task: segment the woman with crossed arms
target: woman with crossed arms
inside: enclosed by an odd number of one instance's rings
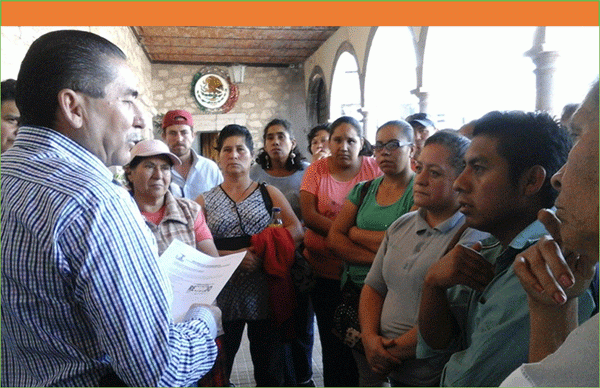
[[[411,160],[414,149],[413,145],[414,135],[413,128],[404,120],[387,122],[378,129],[376,135],[376,142],[373,147],[376,161],[384,175],[369,182],[361,182],[354,187],[348,196],[342,209],[333,222],[327,238],[327,244],[336,256],[345,261],[341,280],[343,289],[346,285],[349,290],[359,293],[387,228],[398,218],[413,208],[413,183],[414,173],[411,168]],[[369,366],[364,356],[353,348],[353,354],[358,367],[360,386],[373,385]]]

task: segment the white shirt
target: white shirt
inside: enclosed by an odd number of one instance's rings
[[[502,382],[501,387],[534,387],[538,386],[551,387],[573,387],[577,386],[588,387],[599,387],[599,315],[596,314],[569,334],[565,341],[556,351],[539,362],[523,364]]]
[[[177,184],[172,186],[172,192],[175,197],[183,197],[194,201],[199,195],[209,190],[223,182],[223,178],[220,170],[217,164],[212,160],[199,155],[194,150],[190,150],[192,157],[192,165],[187,175],[187,179],[185,179],[174,169],[172,169],[172,183]],[[178,186],[180,190],[174,189]]]

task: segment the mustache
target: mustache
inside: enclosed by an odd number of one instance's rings
[[[128,134],[127,138],[127,142],[131,142],[135,144],[139,143],[142,139],[141,133],[135,132],[133,133]]]

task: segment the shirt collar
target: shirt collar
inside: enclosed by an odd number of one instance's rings
[[[192,166],[194,166],[199,159],[199,157],[198,155],[193,148],[190,148],[190,150],[192,161]]]
[[[167,190],[165,197],[165,213],[163,219],[163,221],[169,220],[179,222],[183,224],[189,223],[185,216],[180,209],[176,200],[174,196]]]
[[[456,212],[449,218],[432,229],[425,220],[425,216],[426,210],[420,207],[417,211],[417,222],[416,220],[417,233],[421,233],[426,230],[430,229],[438,231],[443,234],[447,233],[447,232],[453,228],[460,222],[464,219],[464,215],[459,211]]]
[[[511,247],[518,250],[521,250],[535,242],[548,233],[543,224],[538,220],[537,220],[530,224],[524,229],[513,239],[509,245]]]
[[[101,162],[99,158],[71,139],[59,132],[49,128],[34,126],[24,126],[19,128],[19,132],[15,141],[15,145],[19,145],[23,142],[22,146],[28,148],[33,144],[37,147],[36,153],[40,155],[46,153],[57,153],[68,161],[78,164],[84,164],[98,173],[110,181],[113,181],[113,175],[108,168]]]

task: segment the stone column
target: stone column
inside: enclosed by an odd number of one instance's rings
[[[558,57],[559,53],[555,51],[540,51],[531,55],[532,60],[536,66],[534,72],[536,75],[536,103],[535,108],[539,111],[544,111],[553,114],[554,106],[553,102],[554,92],[554,81],[553,77],[556,69],[555,64]]]
[[[368,109],[365,107],[361,107],[357,109],[357,112],[361,114],[362,116],[361,122],[364,130],[365,136],[366,137],[367,136],[369,121],[368,119],[369,113]]]
[[[422,113],[427,113],[428,105],[428,92],[424,91],[422,87],[417,88],[411,91],[411,94],[415,95],[419,100],[419,112]]]

